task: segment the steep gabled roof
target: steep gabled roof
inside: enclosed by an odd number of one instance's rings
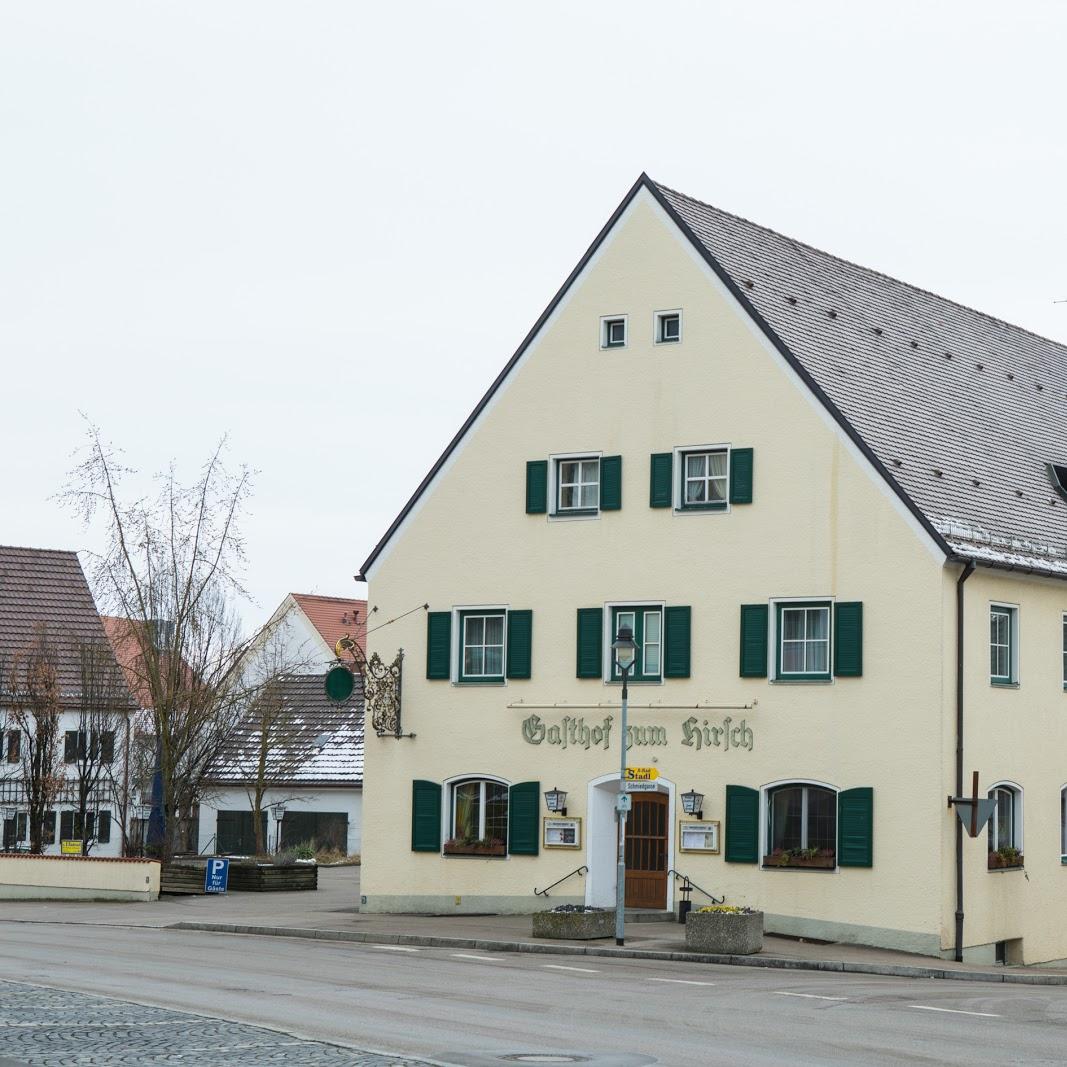
[[[1055,487],[1048,464],[1067,464],[1067,346],[814,248],[662,186],[642,175],[363,565],[364,576],[511,371],[633,198],[644,188],[656,199],[775,347],[783,355],[946,556],[966,556],[982,563],[1067,578],[1067,496]]]
[[[347,634],[352,636],[361,648],[365,648],[367,602],[363,600],[297,593],[289,594],[332,652],[337,641]]]
[[[276,784],[304,785],[361,786],[363,777],[364,751],[364,705],[361,676],[355,673],[355,691],[345,704],[335,704],[326,696],[323,675],[290,675],[277,684],[284,707],[284,727],[279,730],[267,758],[266,780]],[[215,783],[247,784],[255,778],[258,756],[259,736],[253,716],[249,718],[226,744],[209,775],[209,780]]]
[[[6,546],[0,546],[0,663],[9,664],[12,657],[32,646],[41,631],[55,652],[62,702],[68,706],[77,704],[82,684],[78,646],[96,645],[105,651],[104,666],[109,661],[114,664],[116,689],[123,698],[123,706],[133,708],[116,662],[76,552]]]

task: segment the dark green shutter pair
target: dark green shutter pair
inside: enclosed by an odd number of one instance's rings
[[[733,505],[751,504],[753,500],[754,449],[750,448],[730,449],[729,500]],[[673,452],[651,454],[650,471],[650,508],[668,508],[674,505],[674,473]]]
[[[873,789],[868,786],[838,792],[838,819],[837,865],[841,867],[873,867]],[[725,837],[725,861],[739,863],[759,863],[759,815],[760,799],[758,790],[738,785],[726,785]]]
[[[599,510],[604,511],[621,510],[622,480],[622,456],[604,456],[600,460]],[[548,509],[548,489],[549,463],[545,459],[526,462],[526,514],[545,514]]]
[[[532,671],[532,610],[507,610],[506,662],[505,673],[508,679],[530,679]],[[431,680],[448,680],[451,676],[451,637],[452,615],[450,611],[428,612],[427,619],[427,658],[426,677]]]
[[[691,606],[669,606],[664,609],[664,626],[663,645],[664,649],[663,678],[689,678],[691,670]],[[581,678],[603,678],[603,608],[586,608],[577,610],[577,622],[576,677]]]
[[[834,605],[834,675],[841,677],[860,677],[863,672],[863,602],[839,602]],[[765,604],[741,605],[740,644],[740,677],[768,677],[768,636],[769,606]]]
[[[509,827],[508,852],[513,855],[537,855],[539,851],[539,812],[540,782],[533,781],[514,784],[509,790]],[[412,813],[411,850],[423,852],[440,852],[442,846],[441,837],[443,788],[440,783],[416,779],[412,784]]]

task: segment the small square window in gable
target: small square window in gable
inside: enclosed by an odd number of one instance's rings
[[[655,342],[659,344],[669,344],[681,342],[681,313],[677,311],[656,313]]]
[[[601,318],[601,348],[617,348],[624,347],[626,343],[626,316],[620,316]]]

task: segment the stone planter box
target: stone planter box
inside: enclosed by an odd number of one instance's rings
[[[688,951],[714,954],[745,955],[760,952],[763,946],[763,924],[764,916],[762,912],[753,912],[748,914],[728,913],[705,913],[691,911],[686,918],[685,945]]]
[[[301,864],[293,866],[279,867],[260,865],[231,865],[229,869],[228,891],[278,892],[283,891],[312,890],[317,889],[318,866],[314,864]]]
[[[604,939],[613,937],[615,932],[615,912],[606,910],[590,912],[562,912],[546,911],[534,913],[532,935],[536,937],[572,940],[583,940]]]

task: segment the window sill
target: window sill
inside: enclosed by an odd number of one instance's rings
[[[601,350],[607,351],[608,350],[618,349],[622,349],[626,347],[626,343],[617,343],[613,344],[605,344],[601,345]]]
[[[584,518],[593,518],[598,517],[600,513],[600,509],[596,508],[588,509],[568,509],[555,511],[550,513],[549,517],[553,519]]]
[[[1025,870],[1025,866],[1022,864],[1010,867],[988,868],[988,873],[1007,873],[1023,871]]]
[[[835,679],[831,676],[824,677],[777,677],[770,679],[772,684],[781,685],[825,685],[832,684]]]
[[[640,686],[645,685],[663,685],[665,681],[661,678],[654,678],[636,679],[631,677],[627,680],[627,684]],[[622,679],[607,679],[604,684],[608,685],[621,687],[622,683]]]
[[[719,504],[691,505],[684,505],[674,508],[675,514],[692,514],[723,513],[728,512],[730,506],[726,503]]]
[[[761,864],[761,869],[765,871],[800,871],[806,873],[819,873],[823,874],[832,873],[838,869],[836,865],[831,867],[823,867],[791,865]]]
[[[1002,681],[991,679],[990,682],[991,687],[1002,689],[1020,689],[1020,683],[1016,681]]]
[[[507,681],[503,678],[488,678],[484,679],[472,678],[461,678],[452,683],[458,686],[504,686]]]

